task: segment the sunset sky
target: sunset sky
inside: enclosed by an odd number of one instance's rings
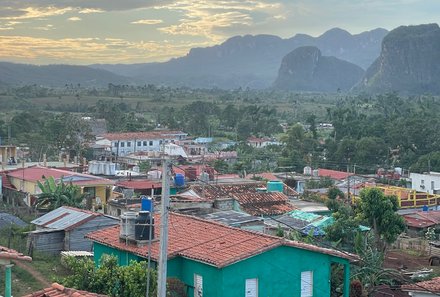
[[[257,34],[272,34],[287,38],[291,37],[297,33],[304,33],[317,36],[331,28],[338,27],[345,29],[352,33],[356,33],[380,27],[390,30],[400,25],[428,23],[438,23],[440,19],[440,0],[242,0],[77,0],[0,0],[0,61],[40,64],[60,63],[73,64],[116,63],[136,63],[162,61],[184,55],[193,47],[205,47],[220,43],[234,35]]]

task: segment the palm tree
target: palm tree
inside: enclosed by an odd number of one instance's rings
[[[71,183],[65,184],[62,179],[57,184],[53,177],[49,177],[44,180],[43,184],[37,180],[37,184],[41,191],[41,193],[37,195],[36,207],[51,210],[55,209],[62,206],[70,206],[80,208],[84,208],[84,200],[88,197],[89,193],[81,193],[81,188]]]

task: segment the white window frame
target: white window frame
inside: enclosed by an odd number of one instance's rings
[[[300,282],[301,280],[300,295],[302,297],[313,297],[313,271],[302,271],[301,273],[301,277]]]
[[[252,278],[250,279],[246,279],[245,282],[245,297],[258,297],[258,278]],[[248,290],[248,281],[255,281],[255,295],[251,295],[249,291]]]
[[[201,275],[194,273],[194,297],[203,297],[203,278]],[[199,286],[199,282],[197,281],[200,281],[200,288]]]

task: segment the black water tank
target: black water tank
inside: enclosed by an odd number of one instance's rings
[[[154,217],[151,217],[151,215],[149,211],[140,211],[138,216],[135,221],[135,239],[138,240],[149,240],[150,238],[150,231],[151,233],[151,239],[154,239]],[[150,224],[150,218],[151,220],[151,227]]]

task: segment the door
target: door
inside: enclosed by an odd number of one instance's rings
[[[245,297],[258,297],[258,281],[255,277],[254,279],[246,279],[245,290]]]
[[[194,297],[203,297],[203,279],[201,275],[194,274]]]

